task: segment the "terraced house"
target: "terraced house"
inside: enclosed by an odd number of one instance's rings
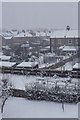
[[[76,54],[78,51],[79,45],[79,41],[78,30],[73,30],[68,29],[64,30],[59,30],[53,31],[55,32],[51,35],[50,40],[50,51],[52,52],[56,52],[58,54]]]

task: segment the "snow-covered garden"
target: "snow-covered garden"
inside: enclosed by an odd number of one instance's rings
[[[4,109],[3,118],[78,118],[78,104],[66,104],[65,102],[64,106],[64,110],[63,111],[62,104],[60,103],[49,102],[41,101],[33,101],[22,98],[20,98],[12,97],[8,99],[5,104]]]
[[[22,75],[8,74],[4,74],[4,75],[0,74],[1,75],[2,75],[2,78],[7,79],[5,78],[9,79],[15,89],[18,89],[25,90],[25,85],[28,83],[36,82],[37,81],[35,80],[40,78],[39,76],[30,76]],[[54,82],[58,80],[58,81],[62,82],[60,81],[65,81],[71,78],[64,78],[58,77],[56,75],[52,77],[42,77],[41,78],[46,79],[49,81],[54,81]],[[70,80],[73,82],[76,83],[78,82],[78,79],[76,78],[74,78]],[[57,79],[55,78],[57,77]]]
[[[51,101],[47,101],[41,100],[43,101],[33,100],[29,100],[26,98],[12,97],[8,97],[8,98],[5,103],[3,110],[3,118],[58,118],[56,117],[61,118],[78,118],[78,102],[77,104],[73,103],[66,103],[62,102],[60,103]],[[14,89],[25,90],[25,86],[36,82],[36,80],[41,79],[48,80],[45,82],[49,81],[53,81],[54,83],[58,82],[58,84],[64,86],[64,84],[65,82],[70,80],[70,78],[61,78],[55,75],[56,76],[51,77],[47,77],[31,76],[22,75],[6,74],[2,75],[1,73],[2,78],[4,79],[8,79],[13,86],[11,87]],[[74,84],[75,82],[76,84],[78,83],[78,79],[74,78],[72,80],[71,78],[71,82]]]

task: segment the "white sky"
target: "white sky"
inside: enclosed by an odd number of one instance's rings
[[[53,28],[66,29],[64,28],[68,25],[70,25],[72,29],[77,29],[78,25],[78,3],[74,1],[76,1],[77,0],[73,0],[73,2],[70,2],[71,1],[69,0],[69,2],[54,2],[50,3],[51,2],[45,3],[47,2],[42,3],[42,2],[40,3],[36,2],[38,3],[33,2],[35,3],[30,2],[32,3],[25,2],[27,3],[25,3],[21,1],[22,2],[19,2],[15,3],[17,2],[10,3],[9,0],[3,0],[4,2],[2,4],[2,27],[6,29],[12,29],[16,28],[19,29],[36,28]],[[36,1],[34,0],[31,0],[28,2],[32,1]],[[5,1],[8,1],[6,4]],[[63,1],[63,0],[59,0],[61,1]],[[21,0],[16,0],[19,1]],[[25,1],[27,0],[22,0]],[[43,0],[46,1],[48,0]],[[49,0],[51,1],[53,0]],[[58,0],[56,0],[58,1],[60,1]],[[64,0],[65,1],[67,0]]]
[[[5,2],[79,2],[79,0],[0,0],[0,1]]]

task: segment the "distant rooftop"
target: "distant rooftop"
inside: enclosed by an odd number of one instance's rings
[[[32,35],[28,32],[24,32],[26,33],[22,32],[20,33],[19,34],[14,36],[15,37],[32,37]]]
[[[3,60],[10,60],[11,56],[1,55],[0,54],[0,59]]]

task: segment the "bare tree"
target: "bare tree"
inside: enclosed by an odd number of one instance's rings
[[[2,100],[2,104],[1,111],[3,114],[3,108],[6,101],[11,94],[12,96],[12,90],[13,86],[11,82],[10,83],[9,79],[3,79],[3,77],[1,83],[2,81],[2,95],[1,96]]]

